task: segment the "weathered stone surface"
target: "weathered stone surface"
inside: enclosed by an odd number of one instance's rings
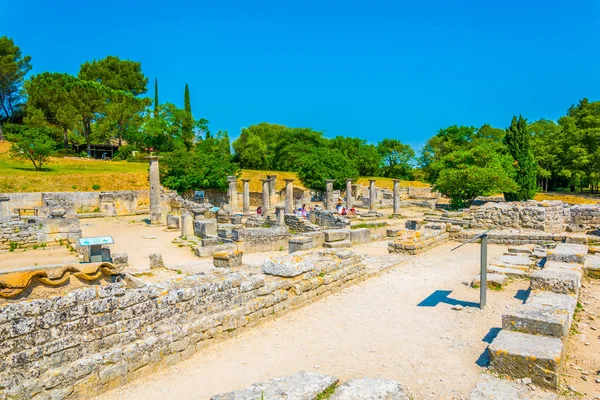
[[[227,268],[238,267],[242,265],[243,252],[239,251],[224,251],[222,252],[218,252],[214,254],[213,263],[215,267],[223,268]]]
[[[505,266],[490,265],[487,269],[488,273],[505,275],[509,277],[522,278],[530,276],[529,272],[514,268],[504,267]]]
[[[367,228],[362,228],[358,229],[353,229],[351,230],[350,239],[353,245],[354,244],[359,244],[368,243],[370,242],[371,234],[370,230]]]
[[[205,246],[198,246],[194,247],[194,254],[199,257],[208,257],[212,256],[216,253],[222,251],[236,251],[236,245],[231,243],[226,243],[220,245],[204,247]]]
[[[551,270],[544,269],[544,270],[533,272],[530,277],[531,281],[531,290],[545,290],[557,293],[569,294],[571,293],[578,294],[581,283],[579,275],[577,272],[564,270],[565,271]]]
[[[323,243],[323,247],[328,248],[347,248],[352,246],[352,242],[349,240],[341,240],[343,241],[327,242]]]
[[[323,232],[325,236],[325,242],[330,242],[341,241],[350,239],[351,231],[350,229],[331,229],[327,230],[324,230]]]
[[[256,383],[246,389],[213,396],[210,400],[259,400],[263,398],[270,400],[314,400],[321,393],[338,382],[338,379],[332,376],[306,371],[302,371],[298,373],[287,377],[275,378],[264,382]]]
[[[112,262],[113,264],[121,266],[122,265],[127,266],[128,264],[128,254],[126,253],[113,253],[112,256]]]
[[[335,393],[328,399],[333,400],[409,400],[409,397],[405,394],[401,384],[395,381],[379,378],[372,379],[370,378],[363,378],[361,379],[353,379],[343,384],[336,388]]]
[[[517,379],[530,377],[537,386],[557,389],[559,384],[559,377],[562,364],[562,358],[563,344],[561,339],[527,334],[502,329],[487,349],[490,359],[490,367],[494,372],[507,375]]]
[[[547,252],[547,261],[556,261],[560,262],[573,263],[584,264],[586,256],[588,252],[588,245],[577,244],[559,243],[555,248]]]
[[[569,311],[553,305],[530,303],[515,306],[508,309],[502,316],[502,328],[504,329],[537,335],[542,335],[560,338],[566,336],[570,327],[571,318]]]
[[[151,253],[149,256],[150,265],[150,269],[153,269],[164,268],[164,264],[162,254],[158,253]]]
[[[297,236],[289,239],[289,254],[299,251],[308,250],[314,247],[313,242],[313,238],[305,236]]]
[[[217,223],[216,219],[207,219],[203,220],[194,220],[194,234],[199,237],[205,238],[217,235]]]
[[[565,221],[563,203],[559,201],[526,201],[528,202],[487,203],[482,206],[474,206],[470,208],[470,215],[472,219],[471,227],[478,229],[485,229],[507,227],[505,228],[530,229],[548,232],[560,232]]]
[[[508,279],[507,275],[500,274],[488,273],[487,276],[487,288],[500,289],[507,283]],[[476,288],[481,286],[481,275],[479,274],[472,280],[472,287]]]
[[[171,214],[167,214],[167,228],[170,229],[179,229],[180,227],[180,223],[179,216]]]
[[[600,257],[595,255],[589,255],[591,256],[587,256],[586,261],[584,265],[584,268],[586,275],[596,278],[600,278]]]
[[[508,252],[511,253],[518,254],[527,255],[531,254],[532,251],[531,248],[524,246],[513,246],[508,248]]]
[[[525,267],[529,268],[535,266],[535,261],[528,256],[512,255],[503,255],[498,259],[498,264],[503,265],[510,267]]]
[[[405,222],[405,228],[409,230],[420,230],[423,224],[423,220],[421,219],[410,219]]]
[[[554,393],[550,393],[542,391],[532,391],[528,386],[516,383],[505,379],[501,379],[491,375],[482,374],[478,382],[469,395],[468,400],[555,400],[559,397]]]
[[[270,258],[265,260],[262,266],[262,272],[265,274],[283,277],[293,277],[312,270],[314,269],[314,264],[307,260],[306,256],[288,256],[276,259]]]

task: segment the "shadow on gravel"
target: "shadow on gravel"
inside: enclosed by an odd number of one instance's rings
[[[501,328],[494,327],[490,329],[488,333],[482,338],[482,341],[490,344],[496,337],[501,330]],[[476,365],[483,367],[487,367],[490,361],[488,352],[486,348],[480,355],[476,361]]]
[[[448,290],[436,290],[430,295],[418,304],[417,306],[422,307],[434,307],[441,303],[448,304],[454,306],[459,305],[465,307],[472,307],[479,308],[479,303],[465,301],[453,299],[448,297],[452,292]]]

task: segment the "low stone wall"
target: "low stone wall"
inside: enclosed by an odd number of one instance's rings
[[[548,233],[532,231],[524,232],[500,231],[493,231],[488,234],[488,239],[489,243],[496,244],[518,245],[527,244],[541,244],[564,243],[568,243],[596,245],[600,242],[600,236],[583,234],[577,235],[572,235],[565,233]],[[450,235],[453,240],[460,241],[467,241],[484,232],[483,231],[465,230],[455,232],[451,232]]]
[[[395,240],[388,243],[388,253],[404,253],[414,255],[428,250],[441,244],[449,239],[449,234],[443,229],[404,230],[396,233],[396,237]]]
[[[319,231],[320,227],[316,225],[311,223],[306,219],[300,216],[289,214],[285,214],[284,219],[285,223],[291,231],[301,233],[306,232],[310,232]]]
[[[565,222],[563,202],[557,201],[528,201],[526,202],[494,203],[487,203],[479,207],[471,207],[470,211],[471,219],[471,227],[478,229],[488,229],[492,228],[505,227],[540,230],[546,232],[559,232],[563,230]]]
[[[58,245],[62,243],[70,243],[78,246],[77,239],[81,237],[81,230],[78,218],[43,218],[31,217],[25,219],[0,222],[0,249],[21,248],[26,248],[41,245]]]
[[[273,227],[271,228],[250,228],[232,229],[232,239],[237,245],[239,250],[249,253],[268,251],[288,250],[288,241],[291,236],[286,227]]]
[[[367,271],[361,257],[349,252],[326,252],[303,260],[310,270],[292,278],[286,278],[241,272],[227,274],[199,275],[162,283],[149,283],[142,287],[128,288],[123,282],[75,290],[67,295],[52,298],[8,303],[0,307],[0,345],[2,356],[0,398],[88,398],[189,357],[215,339],[230,337],[236,331],[269,317],[280,314],[294,306],[309,302],[317,296],[334,292],[350,282],[364,277]]]
[[[597,205],[577,205],[570,207],[570,224],[595,225],[600,225],[600,206],[596,204]]]
[[[309,217],[311,222],[319,226],[324,228],[343,229],[350,225],[350,220],[346,218],[340,216],[331,211],[321,210],[315,210],[310,213]]]
[[[19,221],[9,221],[0,223],[0,249],[5,249],[21,247],[30,247],[39,244],[38,236],[42,234],[41,227],[36,223],[29,223],[26,221],[21,220]]]

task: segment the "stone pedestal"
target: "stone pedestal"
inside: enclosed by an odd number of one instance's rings
[[[393,214],[400,214],[400,180],[393,179]]]
[[[161,190],[160,186],[159,165],[159,157],[155,156],[150,156],[146,158],[148,158],[150,163],[149,169],[150,191],[150,220],[151,224],[160,224],[162,217],[160,210],[160,194]]]
[[[279,226],[285,226],[285,219],[284,215],[286,210],[286,207],[284,206],[277,206],[275,207],[276,213],[276,225]]]
[[[167,229],[179,229],[180,227],[179,221],[179,217],[175,215],[171,214],[167,214],[167,219],[166,217],[167,223]]]
[[[236,213],[238,211],[238,207],[237,184],[237,180],[236,176],[228,176],[227,179],[229,186],[227,194],[228,194],[228,202],[232,213]]]
[[[270,183],[269,179],[262,179],[262,204],[263,214],[266,214],[270,206],[269,181]]]
[[[181,237],[186,238],[194,236],[194,218],[192,214],[186,211],[181,217],[181,228],[182,230]]]
[[[242,179],[243,185],[243,206],[242,204],[243,209],[242,210],[245,215],[246,213],[246,215],[250,213],[250,200],[249,183],[250,179]]]
[[[286,213],[289,214],[293,213],[294,209],[293,188],[293,183],[294,179],[285,179],[286,184],[285,189],[286,189],[285,210]]]
[[[375,180],[369,180],[370,184],[369,189],[369,213],[376,213],[376,191]]]
[[[351,209],[353,205],[352,194],[352,180],[350,179],[346,179],[346,207],[347,209]]]
[[[335,207],[335,205],[333,201],[333,182],[336,180],[326,180],[326,189],[325,206],[326,210],[330,211],[334,211]]]

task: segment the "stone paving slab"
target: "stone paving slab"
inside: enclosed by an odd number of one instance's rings
[[[529,257],[522,255],[504,255],[499,258],[498,263],[515,266],[534,267],[536,262]]]
[[[508,281],[508,275],[489,273],[487,275],[487,287],[493,289],[501,289]],[[481,286],[481,276],[479,273],[473,280],[471,286],[477,288]]]
[[[530,247],[526,246],[510,246],[507,251],[512,254],[518,254],[529,255],[532,251],[532,249]]]
[[[537,335],[543,335],[560,338],[566,337],[570,328],[571,318],[569,311],[552,304],[546,304],[526,303],[509,308],[502,316],[502,328],[508,330]]]
[[[350,239],[351,231],[350,229],[329,229],[323,231],[324,235],[325,242],[330,242],[341,241]]]
[[[581,286],[581,280],[578,272],[566,270],[558,270],[545,269],[533,272],[530,277],[532,290],[543,290],[565,294],[578,294]]]
[[[583,264],[585,262],[585,258],[588,252],[588,245],[578,244],[559,243],[555,248],[547,252],[547,261],[558,261],[562,262]]]
[[[352,242],[349,240],[341,240],[343,241],[327,242],[323,243],[323,247],[326,248],[347,248],[352,246]]]
[[[554,393],[550,393],[538,390],[534,391],[528,386],[504,379],[501,379],[491,375],[482,374],[477,384],[470,394],[467,400],[556,400],[559,396]]]
[[[487,269],[488,273],[505,275],[511,277],[520,278],[524,278],[529,277],[530,273],[528,271],[524,271],[520,269],[501,266],[494,265],[490,265]]]
[[[335,393],[328,399],[333,400],[409,400],[409,398],[404,392],[401,384],[391,380],[378,378],[374,379],[366,378],[360,379],[353,379],[336,388]]]
[[[211,400],[259,400],[263,398],[266,400],[313,400],[320,394],[338,382],[338,379],[332,376],[306,371],[302,371],[290,376],[276,378],[263,382],[256,383],[245,389],[217,395],[211,397]]]
[[[507,375],[516,379],[529,378],[538,386],[557,390],[559,383],[559,377],[562,365],[563,343],[561,339],[516,332],[502,329],[487,349],[490,359],[490,369],[498,373]]]

